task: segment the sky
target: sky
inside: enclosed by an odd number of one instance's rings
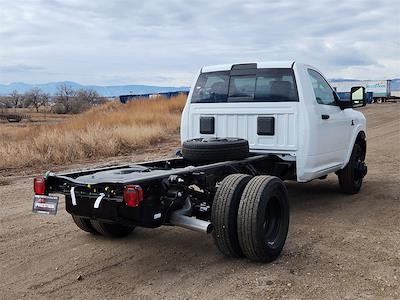
[[[139,1],[109,0],[86,1],[82,0],[12,0],[0,0],[0,83],[7,84],[13,82],[40,83],[69,80],[85,84],[111,85],[126,84],[143,84],[189,86],[199,68],[205,65],[256,61],[295,60],[310,64],[318,68],[329,78],[382,79],[400,77],[400,1],[341,1],[291,0],[287,1],[185,0],[143,0]]]

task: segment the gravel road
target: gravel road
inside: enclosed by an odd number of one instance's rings
[[[367,161],[369,169],[362,191],[353,197],[340,194],[336,176],[332,175],[325,180],[316,180],[307,184],[288,183],[291,209],[291,218],[288,239],[281,257],[273,263],[267,264],[254,263],[245,259],[237,260],[224,258],[214,246],[211,237],[179,228],[165,227],[153,230],[139,228],[128,238],[113,240],[87,234],[77,228],[65,210],[62,200],[57,216],[31,215],[32,177],[0,177],[0,299],[30,298],[50,298],[151,299],[155,298],[184,299],[244,299],[274,298],[305,299],[352,299],[356,298],[373,299],[400,299],[400,104],[373,104],[362,109],[368,120],[368,148]],[[141,153],[133,158],[137,160],[166,156],[179,144],[176,139],[172,142],[151,150],[151,154]]]

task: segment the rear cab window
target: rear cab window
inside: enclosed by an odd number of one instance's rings
[[[293,101],[299,101],[293,69],[289,68],[267,68],[263,69],[257,69],[241,70],[238,72],[231,71],[209,72],[200,74],[193,91],[193,95],[191,101],[193,103],[210,103],[233,102],[270,102]]]

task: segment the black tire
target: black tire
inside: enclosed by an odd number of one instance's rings
[[[100,234],[107,237],[114,238],[119,238],[127,236],[134,230],[135,226],[127,226],[119,224],[111,223],[107,223],[96,220],[90,220],[91,224],[96,231]]]
[[[355,194],[359,192],[361,188],[363,179],[367,171],[364,160],[365,160],[365,154],[362,147],[358,144],[355,144],[353,148],[351,156],[349,161],[345,168],[341,170],[336,174],[338,174],[339,184],[342,192],[349,194]]]
[[[257,176],[250,180],[243,192],[239,206],[238,215],[238,234],[240,246],[245,256],[253,261],[264,262],[269,262],[275,260],[280,254],[284,246],[288,232],[289,222],[289,208],[287,190],[284,184],[279,178],[272,176]]]
[[[92,234],[96,234],[97,232],[93,227],[89,219],[80,217],[75,215],[72,215],[72,218],[74,222],[80,229],[84,231]]]
[[[190,140],[184,142],[182,146],[182,154],[184,158],[190,161],[201,162],[214,162],[226,160],[234,160],[243,159],[249,156],[249,145],[247,140],[238,138],[198,138]]]
[[[240,174],[234,174],[225,177],[218,188],[213,201],[211,215],[211,222],[213,225],[213,238],[216,245],[220,252],[229,257],[244,257],[239,244],[237,230],[237,217],[238,209],[242,193],[245,187],[252,177],[250,175]]]

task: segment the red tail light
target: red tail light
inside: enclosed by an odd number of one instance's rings
[[[123,199],[127,206],[132,207],[138,207],[141,201],[143,201],[144,193],[143,195],[143,190],[140,186],[136,185],[126,185],[124,188],[124,192]]]
[[[34,178],[34,191],[36,195],[45,195],[46,192],[45,179],[43,176],[39,176]]]

